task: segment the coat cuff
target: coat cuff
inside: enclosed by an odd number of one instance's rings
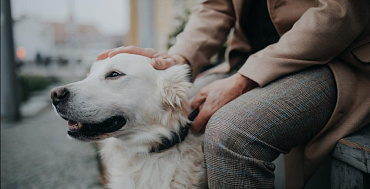
[[[261,87],[262,87],[279,78],[285,75],[296,72],[310,66],[310,64],[304,65],[288,64],[286,59],[268,58],[260,57],[255,54],[248,58],[244,65],[238,70],[238,73],[256,82]]]

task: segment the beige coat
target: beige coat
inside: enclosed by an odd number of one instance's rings
[[[331,151],[339,139],[357,130],[370,122],[370,0],[268,0],[268,5],[270,16],[274,25],[281,37],[278,42],[250,56],[241,68],[239,73],[257,82],[261,87],[285,75],[299,71],[313,65],[322,64],[328,64],[333,71],[337,85],[337,103],[333,115],[323,130],[319,133],[303,148],[292,150],[286,159],[288,160],[287,166],[288,186],[302,187],[304,181],[308,179],[317,168],[320,163]],[[185,57],[192,65],[194,74],[198,74],[201,68],[209,63],[210,58],[225,42],[230,31],[234,28],[227,53],[227,60],[231,66],[235,66],[241,60],[239,55],[248,52],[251,48],[240,26],[241,21],[249,18],[240,18],[242,10],[243,3],[249,3],[249,0],[205,0],[193,13],[183,33],[178,36],[175,46],[170,49],[170,54],[179,54]]]

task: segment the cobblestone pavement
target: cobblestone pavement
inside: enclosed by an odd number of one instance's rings
[[[66,121],[58,117],[50,105],[48,108],[35,117],[29,117],[24,119],[18,123],[1,123],[1,189],[34,188],[45,188],[49,189],[54,188],[68,189],[103,188],[101,184],[95,149],[93,143],[84,143],[67,138],[67,130]]]

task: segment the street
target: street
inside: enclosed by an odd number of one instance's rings
[[[50,105],[37,116],[25,118],[20,122],[11,124],[7,123],[2,123],[1,128],[1,189],[31,188],[61,188],[65,189],[74,188],[102,188],[94,146],[92,143],[86,143],[77,141],[67,138],[67,130],[66,121],[58,117]]]

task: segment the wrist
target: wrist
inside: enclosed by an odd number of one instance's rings
[[[241,73],[238,73],[234,74],[234,76],[235,77],[237,82],[242,89],[243,93],[244,93],[253,89],[254,88],[255,88],[259,85],[256,82],[243,75],[239,74]]]

